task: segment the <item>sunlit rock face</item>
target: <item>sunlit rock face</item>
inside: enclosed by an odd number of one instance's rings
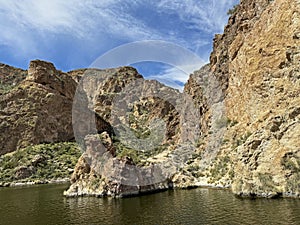
[[[299,140],[300,130],[299,114],[300,92],[300,71],[299,67],[300,53],[300,41],[299,37],[300,25],[300,2],[293,0],[284,1],[278,0],[273,1],[243,0],[230,18],[228,24],[225,28],[224,34],[215,36],[214,49],[211,55],[210,69],[207,73],[216,79],[222,92],[223,115],[218,122],[227,129],[219,138],[221,143],[217,155],[210,165],[204,169],[202,183],[215,186],[231,186],[234,193],[244,196],[254,196],[271,197],[283,195],[288,196],[299,196],[300,190],[299,180],[300,176],[300,144]],[[203,138],[202,155],[207,149],[206,145],[210,142],[207,133],[211,128],[209,124],[214,122],[210,106],[202,101],[199,105],[204,113],[200,120],[203,125]],[[186,91],[201,99],[199,86],[192,84],[195,79],[193,74],[186,87]]]
[[[4,154],[29,145],[43,143],[47,143],[63,141],[67,141],[73,139],[72,119],[72,103],[76,87],[76,83],[71,77],[66,74],[56,70],[52,63],[37,60],[31,62],[28,71],[19,70],[11,67],[7,68],[12,72],[9,74],[5,74],[6,79],[15,79],[13,88],[6,93],[0,96],[0,128],[1,132],[0,139],[0,154]]]

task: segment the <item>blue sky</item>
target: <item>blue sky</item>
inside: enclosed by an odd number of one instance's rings
[[[215,33],[222,33],[228,18],[226,13],[233,5],[237,4],[239,0],[159,0],[153,1],[143,0],[35,0],[0,0],[0,62],[26,69],[31,59],[41,59],[53,62],[56,67],[64,71],[68,71],[73,69],[89,67],[93,61],[106,52],[121,45],[137,41],[150,40],[160,40],[170,42],[183,47],[193,52],[207,63],[212,47],[212,40]],[[168,78],[181,86],[186,80],[188,75],[171,66],[160,63],[146,62],[133,64],[144,76],[153,78],[162,76],[166,73]]]

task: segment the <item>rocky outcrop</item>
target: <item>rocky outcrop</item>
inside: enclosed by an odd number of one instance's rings
[[[134,68],[126,67],[114,70],[110,74],[105,71],[100,71],[95,77],[87,74],[81,79],[79,86],[80,91],[75,97],[75,110],[78,98],[78,111],[88,111],[93,109],[113,127],[113,132],[103,132],[98,135],[88,126],[83,125],[84,121],[90,121],[90,119],[80,120],[80,116],[86,113],[78,113],[79,134],[75,135],[85,148],[85,152],[77,164],[71,180],[71,187],[65,192],[66,196],[94,195],[99,196],[121,196],[134,195],[167,189],[173,185],[173,177],[179,164],[183,164],[189,156],[183,156],[187,152],[192,154],[193,146],[177,146],[193,138],[190,131],[183,129],[181,125],[192,118],[186,118],[190,113],[183,114],[180,110],[186,109],[185,104],[192,103],[184,99],[178,91],[163,85],[156,81],[145,81]],[[80,103],[81,98],[86,99]],[[85,131],[80,128],[86,127]]]
[[[129,157],[119,158],[114,157],[108,149],[114,148],[112,141],[107,134],[101,134],[106,136],[105,143],[105,146],[100,140],[98,136],[88,135],[85,140],[86,142],[86,150],[79,160],[75,168],[75,170],[71,178],[71,186],[68,190],[64,192],[64,195],[69,197],[78,196],[90,195],[102,197],[105,196],[120,197],[136,195],[155,191],[164,190],[170,188],[171,182],[167,178],[158,181],[150,179],[156,179],[161,176],[163,172],[160,167],[154,165],[150,165],[146,167],[137,167]]]
[[[0,128],[1,132],[0,139],[0,154],[4,154],[29,145],[43,143],[48,143],[66,141],[73,139],[72,116],[72,103],[76,87],[76,82],[69,76],[61,72],[56,70],[53,64],[37,60],[31,62],[29,67],[28,74],[22,82],[8,93],[1,96],[0,103]]]
[[[72,120],[72,108],[77,85],[84,73],[89,73],[96,74],[102,72],[96,69],[90,70],[78,70],[67,73],[62,72],[56,69],[52,63],[36,60],[30,62],[28,71],[23,70],[1,64],[1,84],[12,87],[0,96],[0,155],[11,152],[24,147],[41,143],[50,143],[75,140],[74,136]],[[107,91],[107,96],[113,95],[113,90],[123,83],[131,76],[136,76],[141,77],[135,69],[133,73],[129,73],[131,69],[125,67],[121,73],[123,68],[104,70],[103,76],[110,77],[110,74],[115,74],[114,79],[105,83],[107,88],[110,87]],[[91,109],[82,116],[84,122],[86,118],[95,117],[96,125],[96,132],[112,131],[111,125],[100,116],[106,118],[101,110],[108,105],[107,101],[101,101],[101,96],[97,101],[99,110]],[[116,74],[124,74],[124,82]],[[121,83],[117,83],[118,79]],[[92,88],[90,86],[85,88]]]
[[[26,78],[27,72],[27,71],[21,69],[15,68],[11,66],[0,63],[0,96],[7,93],[12,89],[17,86],[20,82]]]

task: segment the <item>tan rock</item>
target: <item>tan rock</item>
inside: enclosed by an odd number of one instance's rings
[[[19,148],[33,144],[57,142],[62,141],[67,141],[73,139],[72,116],[72,102],[76,87],[76,83],[72,78],[65,74],[56,70],[53,64],[36,60],[31,62],[27,77],[17,87],[7,94],[0,97],[0,154],[14,151]]]
[[[243,0],[229,20],[223,35],[215,36],[214,50],[211,56],[211,76],[216,77],[220,84],[224,98],[224,111],[223,116],[227,121],[225,134],[218,137],[222,143],[215,158],[208,167],[199,166],[207,173],[214,185],[218,185],[222,181],[232,185],[233,192],[243,196],[253,196],[272,197],[280,195],[293,196],[299,196],[299,166],[299,121],[300,85],[299,74],[299,40],[296,35],[300,28],[299,23],[300,16],[299,12],[300,6],[299,1],[290,0],[286,1],[280,0],[275,1]],[[213,123],[213,113],[208,103],[205,114],[201,117],[203,134],[212,128],[206,124]],[[222,167],[218,166],[224,157],[230,158],[230,164]],[[208,143],[209,135],[202,137],[205,143]],[[191,93],[201,85],[194,84]],[[202,154],[206,159],[209,154]],[[205,153],[208,149],[202,148]],[[196,79],[191,77],[191,81]]]

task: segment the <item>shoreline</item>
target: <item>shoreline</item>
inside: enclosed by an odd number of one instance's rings
[[[36,185],[49,184],[64,184],[70,183],[70,178],[60,178],[62,179],[49,180],[45,180],[31,181],[27,181],[21,182],[23,181],[4,182],[0,182],[0,188],[20,187],[28,187]]]
[[[137,197],[150,194],[153,194],[165,191],[172,190],[182,190],[201,189],[220,190],[229,191],[233,194],[232,195],[238,198],[247,199],[282,199],[286,198],[299,199],[300,201],[300,196],[297,194],[286,193],[282,193],[279,195],[274,196],[262,195],[241,195],[234,193],[230,190],[230,187],[226,187],[209,185],[191,185],[193,186],[183,187],[178,187],[163,189],[159,189],[141,193],[137,194],[116,196],[101,196],[94,194],[88,194],[69,196],[65,196],[63,197],[70,198],[92,197],[101,198],[124,198]],[[61,178],[63,179],[47,180],[32,181],[22,182],[0,182],[0,189],[3,188],[7,188],[26,187],[30,188],[30,187],[38,185],[51,184],[70,184],[70,178]]]

